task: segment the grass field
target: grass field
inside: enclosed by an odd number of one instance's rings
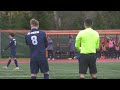
[[[79,73],[78,67],[78,63],[49,63],[50,71],[50,79],[79,79],[79,75],[78,71]],[[7,70],[2,68],[5,64],[1,64],[0,67],[0,79],[30,79],[30,73],[29,64],[19,64],[20,70],[16,71],[12,70],[15,68],[15,65],[12,63]],[[99,62],[98,64],[97,62],[98,74],[97,72],[98,78],[99,79],[120,79],[120,62],[109,62],[105,63]],[[38,75],[38,79],[42,79],[43,77],[43,76],[40,72]],[[86,74],[86,78],[89,79],[90,79],[90,75],[88,74]]]

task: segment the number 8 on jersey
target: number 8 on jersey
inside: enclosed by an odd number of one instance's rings
[[[32,43],[33,45],[37,45],[38,44],[37,37],[38,36],[31,36]]]

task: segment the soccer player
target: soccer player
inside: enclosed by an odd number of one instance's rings
[[[9,44],[4,50],[3,48],[3,52],[9,48],[10,48],[11,53],[9,59],[8,64],[7,62],[7,66],[2,67],[6,69],[7,69],[11,62],[12,57],[14,60],[14,62],[16,66],[15,70],[18,70],[19,69],[18,64],[16,57],[16,38],[15,40],[14,35],[15,34],[11,33],[9,35],[10,42],[9,40]]]
[[[69,58],[67,59],[74,59],[75,57],[75,41],[71,35],[69,42],[68,41],[69,54]]]
[[[53,47],[53,41],[48,35],[47,41],[48,39],[48,48],[47,46],[48,52],[48,60],[52,59],[53,60],[54,60],[54,56],[53,51],[54,50]]]
[[[115,40],[114,42],[113,38],[110,37],[109,41],[108,39],[109,49],[109,56],[112,60],[114,58],[115,50]]]
[[[120,48],[118,42],[115,46],[115,58],[117,59],[118,58],[119,60],[120,54]]]
[[[108,56],[108,55],[105,43],[103,41],[101,47],[101,52],[105,57],[106,59]]]
[[[31,19],[30,21],[31,31],[26,34],[25,36],[26,44],[29,46],[30,50],[30,59],[31,57],[30,62],[31,78],[31,79],[35,79],[37,78],[37,74],[38,74],[40,68],[41,73],[45,74],[44,75],[44,79],[49,79],[49,67],[48,62],[46,56],[46,49],[48,45],[47,39],[46,37],[46,33],[42,31],[38,30],[39,26],[39,22],[35,19]]]
[[[92,79],[97,79],[96,72],[97,74],[96,59],[96,49],[100,48],[99,47],[100,40],[98,32],[96,32],[96,31],[92,29],[92,24],[93,24],[91,19],[90,18],[86,18],[88,19],[85,19],[84,24],[85,30],[79,32],[77,36],[76,37],[76,41],[75,46],[78,51],[80,51],[80,58],[79,67],[80,79],[85,79],[85,74],[86,74],[88,69],[89,69]]]

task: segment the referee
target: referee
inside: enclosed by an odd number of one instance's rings
[[[91,75],[92,79],[97,79],[96,72],[97,74],[96,61],[96,51],[99,47],[100,39],[98,32],[97,32],[91,28],[93,23],[92,24],[92,20],[90,18],[86,18],[88,19],[85,19],[84,24],[85,30],[79,32],[76,38],[76,42],[75,45],[76,49],[80,52],[81,58],[80,56],[79,67],[80,79],[85,79],[85,75],[87,72],[87,71],[89,67],[89,71]]]

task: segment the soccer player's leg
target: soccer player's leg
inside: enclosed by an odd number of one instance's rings
[[[76,54],[74,50],[73,54],[73,58],[76,59]]]
[[[119,59],[119,53],[116,49],[116,59]]]
[[[85,79],[85,75],[87,72],[88,66],[88,62],[87,58],[86,60],[87,56],[83,54],[82,53],[79,61],[79,67],[80,79]]]
[[[72,50],[71,54],[71,58],[74,59],[74,52]]]
[[[97,74],[96,61],[95,54],[93,54],[90,56],[89,63],[89,68],[92,79],[97,79],[97,77],[96,72]]]
[[[119,49],[118,54],[119,60],[120,58],[120,51]]]
[[[11,62],[12,55],[10,55],[9,59],[6,66],[3,66],[4,69],[7,69]]]
[[[31,75],[31,79],[36,79],[37,78],[37,74],[39,71],[39,63],[35,60],[30,60],[30,67]]]
[[[72,52],[70,50],[69,54],[69,58],[67,59],[72,59],[71,55],[72,57]]]
[[[48,60],[50,60],[50,50],[48,50]]]
[[[115,59],[117,59],[117,51],[115,50],[114,54],[115,52]]]
[[[15,70],[18,70],[19,69],[18,62],[16,58],[16,53],[13,53],[14,62],[16,66]]]
[[[41,60],[39,64],[40,69],[41,73],[45,74],[44,75],[44,79],[49,79],[49,67],[48,62],[45,58],[44,60]]]
[[[51,52],[52,60],[54,60],[54,54],[52,49]]]
[[[108,60],[108,51],[106,51],[106,57]]]

